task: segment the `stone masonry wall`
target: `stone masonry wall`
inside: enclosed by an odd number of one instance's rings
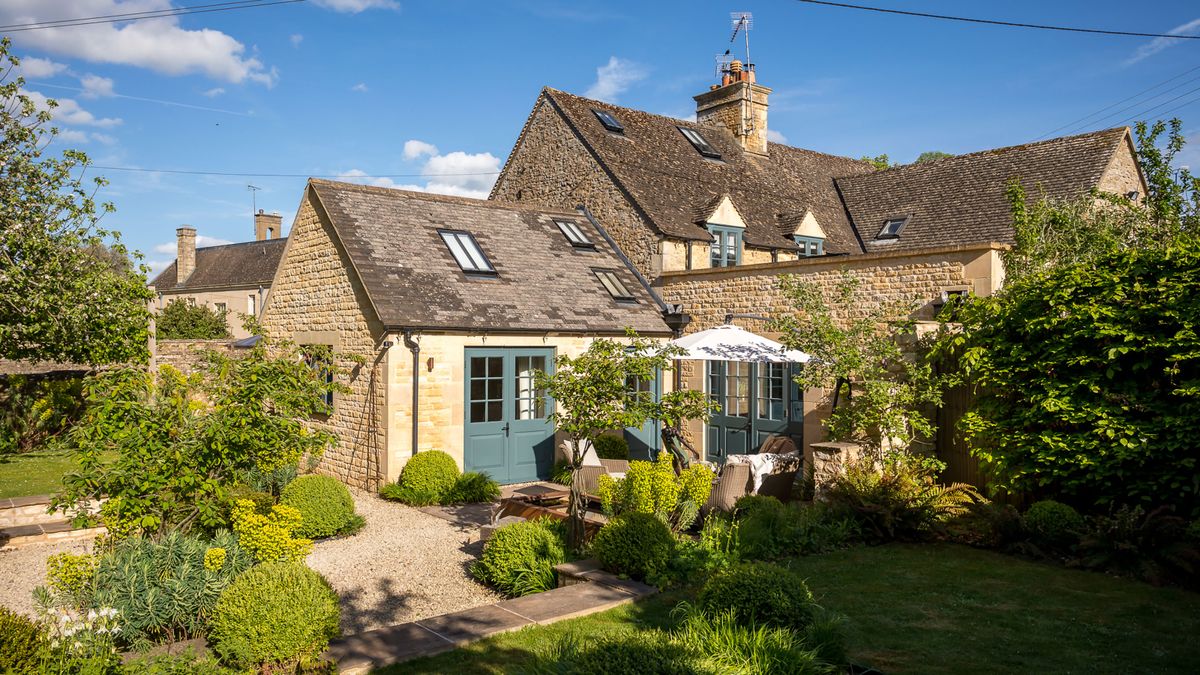
[[[380,459],[386,445],[386,430],[381,418],[385,405],[385,389],[383,382],[382,353],[376,347],[382,340],[383,330],[357,277],[352,275],[350,262],[344,251],[334,243],[331,226],[320,214],[312,192],[308,191],[299,211],[269,299],[263,313],[263,324],[273,337],[291,339],[300,344],[331,345],[337,353],[364,356],[367,365],[359,366],[344,358],[337,364],[345,371],[340,380],[352,390],[347,394],[335,393],[334,413],[316,424],[339,436],[339,445],[327,451],[316,469],[356,487],[376,488],[383,472]]]
[[[1136,158],[1128,143],[1122,143],[1120,150],[1114,155],[1099,182],[1098,187],[1101,191],[1122,195],[1135,190],[1141,193],[1141,198],[1145,197]]]
[[[205,351],[214,351],[225,353],[232,352],[232,341],[227,339],[217,340],[155,340],[154,358],[157,366],[169,365],[185,373],[191,373],[203,358]]]
[[[543,96],[538,101],[491,195],[492,199],[511,202],[528,202],[543,207],[574,211],[579,204],[585,205],[640,271],[649,278],[657,277],[658,236],[651,225],[641,218],[548,100]]]

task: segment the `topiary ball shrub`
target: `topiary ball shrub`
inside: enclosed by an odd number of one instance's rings
[[[45,640],[41,628],[32,620],[5,607],[0,605],[0,673],[33,673],[40,672],[40,659]]]
[[[408,460],[402,471],[396,487],[389,490],[390,486],[380,493],[383,497],[419,506],[442,503],[454,488],[460,473],[457,465],[453,458],[441,451],[426,451],[418,453]]]
[[[498,483],[487,474],[478,472],[466,472],[459,476],[443,503],[478,503],[494,501],[500,497],[500,488]]]
[[[597,533],[592,542],[592,553],[606,570],[640,580],[653,576],[665,570],[673,554],[675,540],[668,526],[656,516],[644,513],[630,512],[615,517]]]
[[[549,519],[538,519],[508,525],[495,531],[485,544],[481,557],[471,568],[472,574],[478,579],[493,586],[507,595],[518,596],[548,590],[553,587],[552,566],[565,561],[565,525],[562,521]],[[551,570],[550,575],[545,574],[547,569]]]
[[[342,531],[355,516],[353,500],[346,486],[332,477],[317,475],[308,475],[297,478],[288,484],[281,494],[280,503],[293,507],[301,513],[302,521],[300,525],[294,532],[296,536],[313,539],[332,536]]]
[[[1053,500],[1045,500],[1034,503],[1026,512],[1023,519],[1026,528],[1036,544],[1055,550],[1064,550],[1078,542],[1079,536],[1084,527],[1084,520],[1076,510],[1070,506]]]
[[[623,437],[610,435],[601,435],[594,440],[593,443],[597,456],[601,459],[624,460],[629,460],[629,446],[627,441]]]
[[[208,638],[221,659],[236,668],[287,672],[315,661],[326,648],[330,639],[338,635],[338,597],[325,579],[318,573],[299,563],[271,562],[258,565],[241,574],[221,595],[214,611]]]
[[[749,562],[734,565],[710,578],[699,593],[698,604],[704,611],[712,613],[733,612],[739,621],[802,630],[812,623],[816,609],[812,595],[803,579],[793,571],[775,564],[760,562]]]
[[[763,511],[778,512],[784,510],[784,505],[778,498],[768,495],[747,494],[737,499],[734,505],[733,513],[737,519],[744,519],[752,517]]]

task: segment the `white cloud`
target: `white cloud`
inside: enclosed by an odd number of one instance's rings
[[[766,132],[766,137],[768,141],[778,144],[787,144],[788,141],[785,135],[773,129],[768,129]]]
[[[500,165],[500,159],[488,153],[470,153],[455,151],[444,155],[438,154],[432,145],[418,141],[408,141],[405,151],[407,155],[410,143],[420,144],[421,153],[413,156],[430,155],[421,172],[426,181],[425,185],[415,184],[400,184],[388,177],[370,177],[361,169],[354,169],[338,174],[339,178],[347,181],[389,188],[418,191],[480,199],[485,199],[496,181]]]
[[[39,92],[22,90],[22,93],[29,97],[39,110],[49,110],[54,120],[59,123],[80,126],[94,126],[104,128],[115,127],[123,122],[118,118],[98,118],[90,112],[84,109],[74,99],[60,98],[53,99],[59,104],[52,110],[48,104],[48,98]]]
[[[617,98],[631,86],[647,77],[647,72],[641,65],[631,61],[612,56],[604,66],[597,68],[597,79],[585,93],[586,97],[613,103],[617,102]]]
[[[368,92],[369,90],[368,86],[364,83],[361,82],[351,87],[351,90],[355,92],[364,93]]]
[[[110,97],[114,95],[114,82],[112,79],[99,76],[92,74],[87,74],[80,81],[83,90],[80,97],[89,99],[103,97]]]
[[[1183,40],[1161,37],[1152,40],[1138,47],[1130,58],[1126,60],[1125,65],[1131,65],[1156,54],[1170,47],[1180,44]],[[1170,35],[1194,35],[1200,31],[1200,17],[1166,31]]]
[[[197,235],[196,240],[196,247],[203,247],[223,245],[235,243],[229,240],[203,235]],[[153,252],[164,255],[173,255],[177,254],[177,241],[172,241],[156,244],[153,248]]]
[[[221,87],[216,87],[211,89],[207,90],[201,94],[206,97],[213,98],[224,94],[227,91]]]
[[[289,39],[293,47],[299,47],[305,37],[301,34],[292,34]]]
[[[437,155],[438,151],[437,147],[429,143],[414,139],[405,142],[403,150],[403,159],[410,160],[426,155]]]
[[[393,0],[312,0],[316,5],[339,12],[348,13],[358,13],[370,9],[399,9],[399,4]]]
[[[48,59],[32,57],[21,57],[19,69],[20,75],[29,78],[40,78],[51,77],[61,72],[67,68],[66,64],[57,63]]]
[[[70,27],[48,28],[18,34],[17,41],[25,47],[99,63],[112,63],[140,67],[171,75],[201,72],[212,78],[237,83],[249,81],[272,86],[278,77],[275,69],[266,67],[258,58],[244,56],[246,46],[223,32],[207,28],[192,30],[181,28],[177,16],[125,23],[100,23]],[[82,16],[96,16],[173,8],[171,0],[79,0],[72,2],[47,2],[43,0],[5,0],[0,6],[0,21],[7,23],[60,20]]]
[[[84,144],[92,142],[97,142],[106,145],[110,145],[115,144],[117,139],[110,135],[97,132],[90,132],[74,129],[61,129],[55,138],[57,142],[72,144]]]

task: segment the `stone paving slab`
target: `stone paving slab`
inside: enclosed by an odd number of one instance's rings
[[[332,642],[325,656],[337,662],[341,673],[367,673],[374,668],[405,661],[420,657],[435,655],[456,648],[454,643],[415,623],[405,623],[357,634]]]
[[[532,623],[529,619],[494,605],[486,605],[462,611],[421,620],[416,623],[443,638],[457,645],[465,645],[500,633],[516,630]]]
[[[540,625],[546,625],[559,621],[600,612],[630,602],[635,598],[629,594],[610,587],[597,584],[583,583],[499,602],[496,606],[526,618]]]

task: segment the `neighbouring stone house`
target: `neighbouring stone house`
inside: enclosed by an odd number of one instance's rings
[[[590,214],[311,179],[307,185],[261,317],[269,334],[305,345],[324,345],[343,355],[349,394],[333,394],[333,414],[318,422],[339,435],[341,445],[325,454],[319,469],[353,485],[373,487],[396,478],[413,451],[442,450],[454,457],[465,470],[486,471],[503,484],[549,477],[557,436],[546,419],[554,404],[533,388],[533,369],[552,369],[557,355],[578,355],[598,336],[623,336],[627,326],[646,336],[670,337],[672,318]],[[626,430],[635,445],[654,436],[653,428]]]
[[[282,216],[260,210],[254,217],[256,236],[255,241],[196,248],[196,229],[186,225],[177,229],[177,258],[152,280],[150,285],[157,295],[153,308],[159,312],[170,302],[177,299],[225,312],[231,334],[236,340],[250,336],[243,326],[243,315],[258,317],[264,305],[286,241],[281,235]]]
[[[689,332],[723,323],[728,313],[768,314],[789,311],[778,286],[782,275],[797,275],[823,285],[834,285],[848,269],[864,280],[857,306],[865,310],[893,300],[916,298],[923,304],[914,318],[932,319],[934,307],[951,293],[992,294],[1003,281],[1002,251],[1013,242],[1010,207],[1004,191],[1011,180],[1021,180],[1030,198],[1074,198],[1098,189],[1139,199],[1147,191],[1128,128],[1118,128],[881,170],[865,162],[769,142],[767,120],[770,89],[757,83],[754,68],[734,61],[716,86],[696,96],[695,122],[620,107],[547,88],[540,93],[491,194],[492,199],[556,208],[586,207],[600,219],[636,267],[649,279],[665,302],[679,305],[692,319]],[[682,386],[707,390],[724,409],[706,428],[694,424],[688,431],[712,460],[753,449],[770,433],[785,433],[807,445],[822,439],[819,427],[827,409],[822,391],[796,392],[784,367],[753,364],[689,362],[682,370]]]

